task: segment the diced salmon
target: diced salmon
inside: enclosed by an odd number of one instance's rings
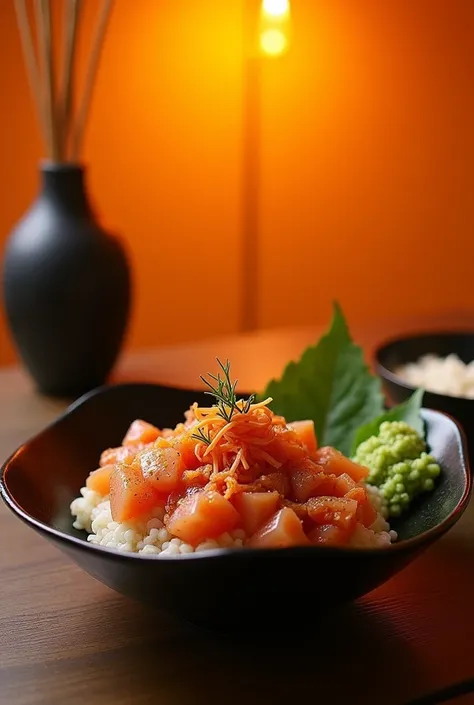
[[[367,498],[367,493],[364,487],[355,485],[357,486],[350,489],[346,494],[347,498],[356,500],[358,502],[364,502]]]
[[[274,459],[282,463],[290,462],[297,462],[302,461],[307,455],[307,451],[303,446],[299,437],[295,430],[289,427],[283,426],[277,426],[273,428],[274,438],[265,449]]]
[[[293,546],[306,545],[310,543],[304,532],[301,520],[297,516],[294,511],[287,507],[283,507],[270,518],[271,519],[255,533],[248,542],[248,546],[262,548],[281,548]]]
[[[203,464],[196,456],[195,451],[197,443],[196,439],[192,438],[192,433],[187,432],[174,438],[172,442],[173,447],[180,453],[184,469],[189,470],[195,470]]]
[[[299,519],[303,520],[307,519],[307,508],[306,503],[301,503],[286,499],[281,499],[282,506],[287,507],[293,510]]]
[[[373,506],[366,490],[364,487],[356,486],[347,493],[346,497],[350,499],[354,499],[358,502],[357,517],[357,521],[359,522],[368,528],[373,524],[377,517],[377,512]]]
[[[154,488],[144,478],[140,466],[136,464],[129,465],[123,464],[117,464],[110,476],[110,502],[113,521],[125,522],[136,518],[152,510],[160,500],[160,496]]]
[[[317,463],[323,467],[325,472],[339,476],[343,474],[348,474],[356,483],[367,477],[369,473],[368,469],[354,462],[332,447],[324,447],[317,450],[314,457]]]
[[[118,463],[130,463],[140,448],[136,448],[120,446],[115,448],[110,448],[104,451],[101,455],[100,462],[100,466],[112,465]]]
[[[308,537],[311,542],[317,545],[336,546],[342,546],[347,544],[351,535],[352,531],[348,531],[332,524],[324,524],[322,525],[316,526],[309,532]]]
[[[302,463],[295,468],[289,470],[293,498],[299,502],[305,502],[311,497],[321,495],[332,495],[334,490],[334,485],[336,478],[323,472],[322,468],[309,458],[306,458]]]
[[[152,425],[137,418],[130,426],[123,440],[123,446],[134,446],[141,443],[144,444],[150,443],[157,439],[160,434],[159,429]]]
[[[333,494],[337,497],[342,497],[346,495],[350,491],[357,487],[357,486],[353,479],[348,475],[348,474],[344,473],[337,477],[334,483],[334,487]]]
[[[316,497],[308,500],[307,505],[309,519],[320,525],[332,524],[343,529],[349,529],[355,526],[358,504],[355,500],[346,498],[324,497]]]
[[[169,532],[186,542],[194,546],[209,538],[216,538],[223,533],[231,531],[239,521],[239,514],[232,504],[219,493],[211,490],[201,490],[188,495],[179,501],[176,508],[167,521],[167,527]]]
[[[274,491],[272,492],[243,492],[236,494],[233,499],[233,503],[240,516],[243,528],[248,536],[253,535],[276,511],[278,507],[280,496],[278,492]]]
[[[301,443],[306,447],[307,451],[311,454],[317,450],[317,441],[314,424],[313,420],[304,420],[302,421],[292,422],[289,426],[296,434]]]
[[[252,487],[257,491],[276,491],[282,496],[287,496],[290,490],[290,480],[286,472],[281,471],[277,471],[266,475],[262,475],[253,483]]]
[[[167,438],[160,435],[155,441],[148,445],[153,447],[156,448],[170,448],[174,446],[174,439],[170,438]]]
[[[101,467],[90,473],[86,481],[86,485],[89,489],[94,491],[103,496],[108,495],[110,491],[110,477],[114,469],[114,465],[106,465]]]
[[[172,447],[162,445],[156,446],[141,451],[136,457],[134,462],[139,464],[144,478],[147,481],[160,493],[168,493],[177,489],[184,469],[180,454]]]
[[[359,503],[357,513],[357,521],[364,525],[365,527],[370,528],[377,518],[377,512],[368,498],[365,502]]]

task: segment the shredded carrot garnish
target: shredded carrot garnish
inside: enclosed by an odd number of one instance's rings
[[[192,437],[196,440],[195,455],[200,463],[212,466],[211,481],[217,483],[227,482],[227,493],[234,493],[241,482],[252,482],[256,476],[251,469],[255,466],[257,473],[262,463],[274,469],[279,469],[283,463],[267,450],[275,440],[282,428],[286,428],[285,420],[281,417],[274,415],[268,407],[272,399],[268,398],[260,402],[250,403],[243,400],[236,401],[232,409],[226,407],[223,414],[222,406],[200,407],[195,402],[188,413],[191,422]]]
[[[251,486],[262,475],[273,473],[280,469],[289,456],[287,443],[295,444],[294,435],[289,430],[283,417],[273,414],[268,405],[273,401],[270,397],[261,401],[256,400],[255,395],[251,395],[248,399],[237,399],[235,390],[237,382],[230,380],[230,362],[223,363],[218,360],[219,370],[217,375],[210,374],[208,379],[201,377],[206,389],[206,393],[215,399],[213,406],[204,406],[194,403],[186,413],[186,423],[183,431],[194,440],[194,453],[198,464],[206,467],[206,481],[213,484],[228,495],[241,491],[244,486]],[[197,481],[197,476],[189,475],[189,481]],[[292,450],[293,455],[299,451]]]
[[[268,453],[264,451],[260,451],[259,454],[261,458],[267,462],[272,466],[278,469],[282,466],[282,463],[274,458]]]
[[[239,465],[241,461],[242,455],[242,447],[237,453],[237,454],[231,467],[230,468],[230,472],[231,474],[235,472]]]

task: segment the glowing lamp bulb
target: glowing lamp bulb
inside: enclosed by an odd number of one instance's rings
[[[276,56],[281,54],[286,50],[288,42],[287,38],[283,32],[279,29],[268,29],[263,31],[260,37],[260,42],[262,50],[269,55]]]
[[[272,17],[281,17],[289,13],[289,0],[263,0],[263,12],[268,15]]]

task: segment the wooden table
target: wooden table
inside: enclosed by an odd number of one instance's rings
[[[175,622],[164,614],[152,614],[92,579],[0,505],[0,531],[4,541],[0,554],[0,705],[97,705],[201,705],[230,705],[298,702],[323,704],[404,705],[429,694],[428,703],[441,702],[433,694],[444,690],[445,702],[474,703],[474,595],[474,506],[448,535],[388,584],[330,618],[320,633],[309,634],[302,644],[285,640],[266,647],[252,641],[236,643]],[[311,328],[291,331],[276,331],[136,354],[124,357],[115,374],[115,380],[149,379],[183,386],[193,384],[200,373],[213,368],[215,355],[230,358],[244,388],[261,387],[269,375],[278,374],[288,359],[295,357],[320,334]],[[0,370],[0,460],[64,409],[65,402],[44,399],[34,393],[26,376],[18,369]],[[359,331],[357,336],[370,352],[374,342],[392,332],[420,327],[420,322],[383,324]],[[298,615],[299,605],[289,605],[285,607]],[[472,325],[472,316],[457,322]],[[448,700],[463,691],[463,699]],[[425,328],[435,327],[432,321],[423,322]]]

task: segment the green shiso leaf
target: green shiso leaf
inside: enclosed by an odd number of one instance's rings
[[[335,303],[333,318],[330,328],[317,344],[306,349],[299,361],[288,363],[280,380],[273,380],[268,384],[263,396],[273,398],[272,411],[285,417],[288,422],[305,419],[313,419],[319,444],[333,446],[348,456],[353,448],[354,439],[358,429],[383,413],[384,408],[380,380],[371,374],[365,362],[362,349],[352,342],[341,308]]]
[[[417,389],[407,401],[384,412],[359,428],[354,436],[351,454],[354,455],[359,445],[373,435],[378,435],[381,424],[386,421],[401,421],[405,422],[411,427],[424,439],[424,425],[420,414],[424,393],[424,389]]]

